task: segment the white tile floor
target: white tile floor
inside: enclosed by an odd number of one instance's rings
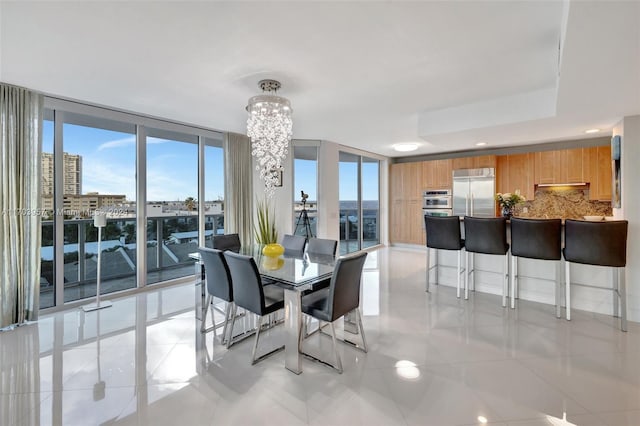
[[[640,324],[629,323],[629,333],[620,332],[616,321],[606,316],[575,311],[572,322],[555,319],[552,306],[521,301],[516,311],[501,308],[498,296],[477,293],[467,302],[455,298],[455,289],[439,286],[430,294],[424,293],[424,252],[384,248],[370,254],[364,276],[362,304],[366,334],[370,349],[367,355],[344,345],[340,348],[345,371],[342,375],[305,359],[303,374],[296,376],[285,369],[282,351],[254,367],[249,364],[252,339],[225,350],[210,333],[203,337],[194,316],[195,286],[184,285],[115,300],[112,308],[86,314],[77,309],[45,316],[38,323],[0,334],[0,425],[82,425],[105,424],[140,425],[470,425],[480,423],[480,415],[493,425],[640,425]],[[281,341],[281,331],[276,327],[260,345],[264,349]],[[330,350],[330,339],[314,337],[309,350]]]

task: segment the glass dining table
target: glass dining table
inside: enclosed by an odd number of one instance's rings
[[[284,290],[285,364],[287,369],[297,374],[302,373],[301,356],[299,349],[299,337],[302,325],[301,295],[304,291],[313,289],[316,284],[331,277],[333,272],[336,260],[333,256],[308,254],[297,256],[284,255],[275,258],[264,256],[258,246],[240,249],[240,253],[254,258],[260,274],[265,279],[273,281],[273,285],[281,286]],[[196,267],[196,275],[201,277],[200,306],[205,310],[206,291],[204,277],[201,267]],[[199,253],[189,253],[189,257],[199,261]]]

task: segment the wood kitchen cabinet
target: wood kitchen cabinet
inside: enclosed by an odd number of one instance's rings
[[[496,178],[496,192],[504,193],[507,192],[511,193],[520,190],[521,194],[529,200],[534,199],[534,173],[535,155],[531,153],[514,154],[497,157],[496,164],[497,173]]]
[[[585,182],[585,149],[581,148],[539,152],[535,153],[535,184],[547,184],[578,183]]]
[[[484,155],[486,156],[463,157],[459,158],[455,158],[451,160],[452,164],[452,170],[466,169],[485,168],[495,168],[497,159],[495,155]]]
[[[395,163],[390,166],[390,181],[389,185],[390,193],[390,239],[392,243],[424,244],[424,232],[422,228],[422,193],[424,189],[423,162],[412,162],[410,163]]]
[[[422,163],[423,189],[452,189],[452,160],[447,159],[445,160],[436,160],[426,161]]]
[[[584,149],[585,155],[585,170],[589,173],[585,177],[585,181],[589,183],[589,198],[592,200],[610,201],[612,196],[612,177],[611,150],[609,145],[586,148]]]

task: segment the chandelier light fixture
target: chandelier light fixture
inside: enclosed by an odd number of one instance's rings
[[[273,80],[262,80],[257,84],[263,90],[263,94],[250,98],[246,109],[248,113],[247,124],[247,135],[251,138],[252,148],[252,154],[257,160],[256,170],[260,171],[260,178],[265,181],[265,191],[268,196],[273,195],[274,187],[281,186],[281,169],[287,154],[292,135],[292,111],[289,100],[275,94],[281,86],[280,82]]]

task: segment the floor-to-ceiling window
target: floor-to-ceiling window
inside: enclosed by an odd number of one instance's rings
[[[362,229],[362,247],[364,248],[380,244],[379,228],[380,229],[379,187],[380,161],[376,159],[363,156],[361,166],[361,189]]]
[[[222,137],[219,138],[205,138],[205,146],[204,150],[205,160],[204,183],[205,181],[205,246],[213,248],[212,239],[213,235],[224,234],[224,160],[222,144]]]
[[[318,146],[293,146],[294,165],[294,192],[293,196],[294,202],[294,219],[293,228],[295,234],[310,237],[318,237],[317,232],[317,213],[318,163]]]
[[[64,302],[95,296],[98,253],[98,231],[93,222],[94,212],[98,210],[107,212],[107,225],[102,229],[101,254],[101,293],[107,293],[136,287],[135,257],[131,250],[135,245],[135,213],[127,211],[126,206],[136,199],[136,184],[135,126],[77,114],[65,113],[62,126],[62,174],[63,204],[56,206],[59,218],[63,218],[64,262]],[[59,165],[60,152],[56,150],[55,155]]]
[[[341,151],[339,155],[339,195],[340,217],[339,221],[340,231],[340,250],[342,254],[349,253],[379,244],[380,240],[379,235],[380,222],[379,217],[379,160]]]
[[[54,148],[54,130],[53,111],[47,110],[43,121],[42,144],[41,175],[42,182],[41,193],[41,206],[42,210],[41,225],[41,267],[40,290],[40,308],[47,308],[55,305],[55,285],[54,236],[53,203],[54,179],[54,166],[53,162]]]
[[[189,254],[198,250],[198,136],[149,129],[146,140],[147,168],[147,283],[149,284],[193,274],[193,259],[189,259]]]
[[[96,211],[105,211],[107,218],[100,243],[102,294],[142,287],[147,284],[193,275],[193,261],[188,255],[198,247],[201,220],[207,238],[224,230],[224,180],[222,133],[47,97],[43,124],[42,181],[42,231],[40,308],[49,308],[66,302],[91,298],[96,294],[98,251],[97,230],[92,219]],[[148,219],[146,225],[136,215],[142,210]],[[205,189],[203,208],[199,210],[201,189]],[[138,259],[146,259],[146,265],[141,264],[142,271],[138,270]]]

